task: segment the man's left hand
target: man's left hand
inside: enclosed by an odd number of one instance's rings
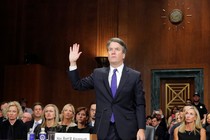
[[[145,135],[145,130],[143,129],[139,129],[137,133],[137,140],[146,140]]]

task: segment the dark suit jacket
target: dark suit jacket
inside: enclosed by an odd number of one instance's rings
[[[140,73],[128,67],[124,66],[119,86],[118,87],[115,98],[112,97],[112,95],[108,80],[109,67],[98,68],[94,70],[94,72],[89,76],[85,78],[81,79],[79,77],[78,70],[69,71],[68,74],[74,88],[78,90],[95,89],[96,97],[96,104],[97,108],[96,113],[96,121],[95,126],[97,135],[99,139],[105,139],[109,130],[111,114],[114,113],[115,119],[115,125],[121,139],[129,140],[131,139],[135,139],[138,129],[145,129],[146,125],[145,120],[145,101],[144,94],[141,77]]]
[[[32,121],[25,122],[27,129],[27,133],[29,130],[29,129],[33,127],[34,121],[35,120],[30,120]]]
[[[165,138],[166,132],[163,127],[159,125],[156,129],[155,132],[155,140],[164,140]]]

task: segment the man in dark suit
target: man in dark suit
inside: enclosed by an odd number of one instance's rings
[[[134,70],[125,66],[124,61],[127,49],[126,45],[122,39],[118,38],[111,38],[107,44],[108,58],[110,65],[109,67],[98,68],[94,70],[92,74],[86,78],[80,79],[77,68],[76,62],[80,56],[82,52],[79,51],[79,44],[75,44],[70,48],[69,59],[70,65],[68,74],[71,81],[74,89],[78,90],[95,89],[96,95],[96,104],[97,108],[96,113],[96,119],[95,126],[97,135],[99,140],[145,140],[145,133],[144,131],[146,126],[145,111],[145,100],[142,81],[140,72]]]
[[[152,119],[152,125],[155,129],[155,140],[164,140],[165,139],[166,131],[163,129],[165,128],[160,125],[161,119],[162,118],[158,118],[158,117],[154,115]]]
[[[27,129],[27,133],[31,127],[33,132],[37,125],[38,125],[42,123],[42,117],[43,107],[42,103],[38,102],[35,102],[33,106],[33,119],[31,121],[27,122],[26,123]]]

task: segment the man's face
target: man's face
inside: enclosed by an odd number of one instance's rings
[[[157,118],[153,118],[152,121],[152,126],[155,127],[159,124],[159,121],[158,123]]]
[[[21,119],[24,123],[30,121],[31,121],[32,117],[30,113],[26,112],[24,112],[22,118]]]
[[[116,42],[112,42],[112,44],[111,42],[108,48],[108,57],[110,65],[114,66],[118,66],[122,64],[125,57],[125,53],[123,53],[123,48],[120,44]]]
[[[5,109],[6,107],[7,109],[8,103],[5,103],[1,105],[1,110]]]
[[[26,107],[26,102],[21,102],[21,106],[24,107]]]
[[[9,103],[5,103],[1,105],[0,113],[0,117],[3,117],[3,110],[7,108],[8,104]]]
[[[90,117],[91,119],[95,119],[96,109],[96,104],[92,104],[90,108]]]
[[[38,105],[34,106],[34,108],[33,113],[35,118],[40,118],[42,114],[43,110],[41,106],[39,105]]]
[[[199,96],[195,95],[193,97],[194,102],[199,102],[200,98]]]

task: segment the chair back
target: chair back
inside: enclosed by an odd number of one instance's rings
[[[146,125],[145,135],[146,139],[147,140],[154,140],[155,136],[155,128],[152,126]]]

